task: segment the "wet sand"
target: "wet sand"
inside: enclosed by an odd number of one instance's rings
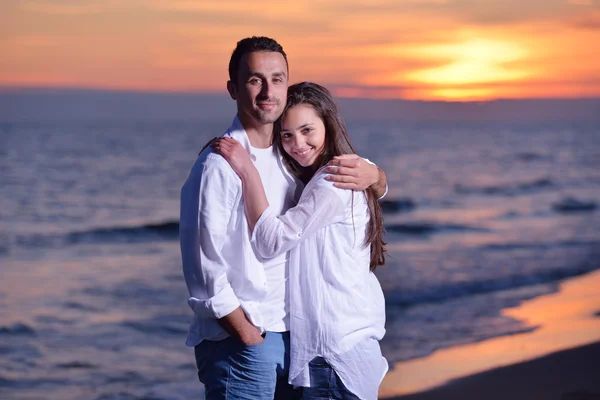
[[[559,292],[527,301],[518,307],[504,310],[504,314],[527,322],[529,326],[538,327],[533,332],[491,339],[478,343],[441,350],[427,357],[396,364],[386,377],[380,388],[380,398],[424,400],[437,399],[512,399],[543,400],[548,399],[567,400],[600,399],[600,305],[600,270],[586,275],[571,279],[562,283]]]
[[[434,389],[410,395],[395,397],[394,400],[449,400],[454,399],[521,400],[600,400],[600,341],[593,344],[559,352],[530,361],[492,370],[456,380]]]

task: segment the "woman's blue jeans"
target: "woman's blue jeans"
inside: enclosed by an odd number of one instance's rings
[[[347,389],[331,366],[327,363],[323,357],[315,357],[309,364],[309,370],[311,387],[303,387],[302,400],[361,400]]]

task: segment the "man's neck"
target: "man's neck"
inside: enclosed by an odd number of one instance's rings
[[[260,124],[255,121],[248,121],[244,119],[240,115],[240,121],[245,130],[250,142],[251,146],[257,148],[268,148],[272,145],[273,139],[273,123],[267,124]]]

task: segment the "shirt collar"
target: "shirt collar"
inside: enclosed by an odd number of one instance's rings
[[[231,125],[225,133],[224,136],[229,136],[235,139],[242,144],[243,147],[251,154],[251,147],[249,139],[245,130],[238,116],[236,115]]]
[[[256,162],[256,155],[253,151],[253,147],[252,147],[247,134],[240,120],[238,115],[236,115],[229,129],[224,134],[237,140],[246,150],[249,153],[252,160]]]
[[[240,120],[238,115],[236,115],[231,125],[224,135],[229,136],[237,140],[246,150],[250,155],[252,161],[256,162],[256,154],[253,154],[252,147],[249,140],[248,136]],[[277,158],[284,173],[288,179],[290,179],[297,184],[299,181],[286,169],[282,154],[276,149]]]

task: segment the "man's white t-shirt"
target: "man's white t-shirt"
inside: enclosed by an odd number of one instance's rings
[[[259,310],[265,321],[264,325],[267,331],[282,332],[289,330],[289,299],[287,295],[288,289],[288,276],[287,253],[284,253],[263,263],[269,290],[266,298],[260,303]],[[255,155],[254,164],[258,171],[270,206],[277,215],[281,215],[295,205],[294,188],[290,186],[280,166],[279,154],[274,145],[265,149],[252,147],[252,154]]]

